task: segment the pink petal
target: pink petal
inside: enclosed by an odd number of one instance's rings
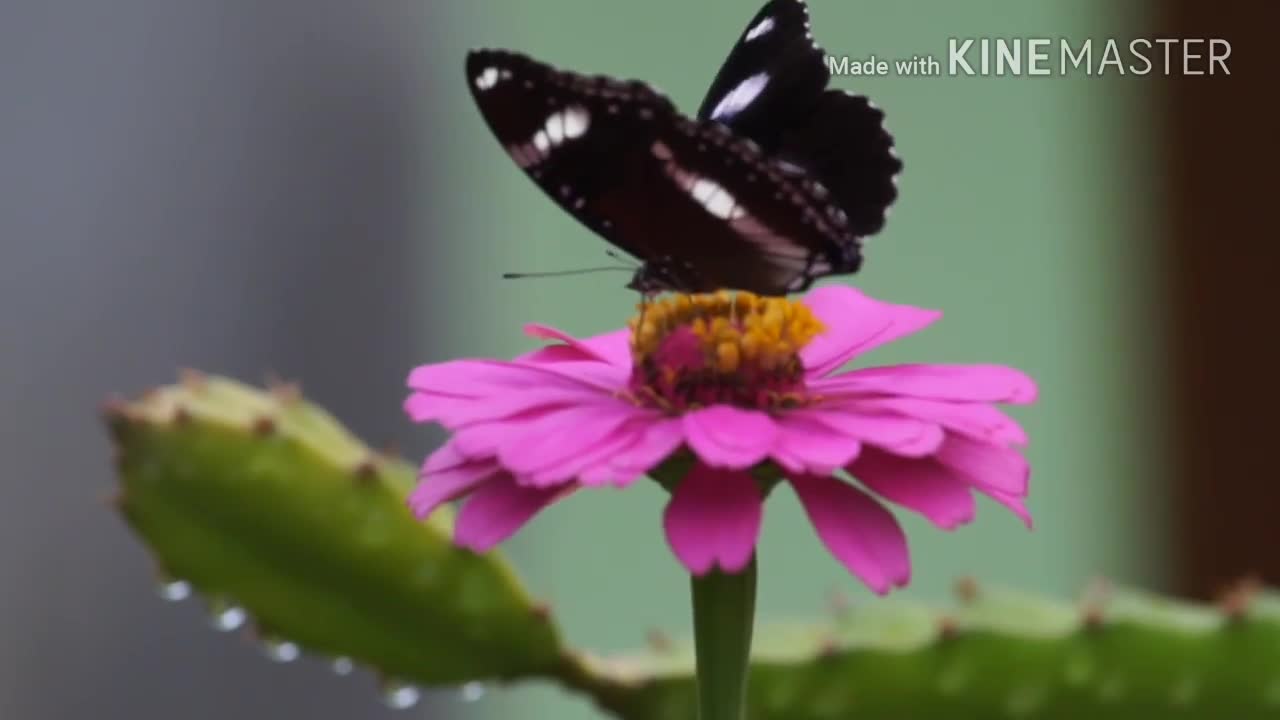
[[[860,453],[861,445],[859,441],[832,429],[826,425],[800,413],[786,413],[776,419],[780,431],[772,452],[774,459],[787,470],[796,473],[829,474],[851,462]]]
[[[662,418],[654,421],[645,431],[637,443],[613,455],[607,462],[608,470],[602,468],[592,474],[590,481],[584,476],[584,482],[602,483],[610,482],[617,486],[622,487],[630,484],[659,465],[677,451],[684,442],[683,422],[677,418]]]
[[[717,405],[689,413],[683,416],[685,436],[689,445],[702,460],[710,466],[734,469],[743,469],[754,465],[767,457],[779,433],[777,425],[766,413],[725,405]]]
[[[489,397],[444,402],[445,407],[438,413],[440,423],[449,428],[455,428],[474,423],[505,419],[519,414],[544,408],[554,408],[598,402],[609,399],[607,395],[594,389],[571,390],[560,388],[536,388],[509,392]]]
[[[498,454],[503,445],[521,437],[524,429],[540,419],[560,412],[564,409],[557,407],[543,407],[491,422],[475,423],[456,429],[452,442],[461,454],[470,458],[492,457]]]
[[[1033,529],[1033,519],[1023,499],[1020,497],[993,490],[981,488],[976,489],[1002,505],[1011,511],[1020,518],[1028,529]]]
[[[611,469],[610,462],[614,457],[639,442],[643,436],[641,424],[633,421],[623,425],[581,451],[568,456],[556,463],[516,479],[522,484],[544,486],[575,479],[587,486],[604,484],[614,477],[613,472],[602,472]]]
[[[509,475],[499,475],[479,487],[462,506],[455,523],[455,544],[478,552],[485,552],[510,537],[547,505],[572,491],[574,487],[534,488],[517,485]]]
[[[817,534],[829,551],[851,572],[878,594],[885,594],[894,586],[904,586],[909,582],[911,573],[910,562],[905,535],[893,515],[875,500],[851,485],[830,476],[801,475],[790,479]]]
[[[403,406],[405,412],[413,422],[421,423],[438,420],[438,407],[434,402],[434,398],[427,394],[413,391],[405,400]]]
[[[486,460],[469,463],[433,473],[424,472],[417,486],[408,497],[408,504],[415,516],[421,519],[426,518],[442,504],[458,498],[500,473],[501,469],[493,460]]]
[[[525,326],[525,333],[529,336],[545,340],[558,340],[574,353],[563,355],[562,359],[591,359],[621,367],[629,373],[632,365],[630,346],[630,330],[623,329],[584,339],[578,339],[553,327],[532,323]],[[533,360],[532,354],[524,359]],[[556,349],[556,345],[547,349]]]
[[[996,491],[1010,496],[1023,497],[1027,494],[1030,469],[1025,459],[1015,450],[977,441],[962,435],[950,434],[935,456],[938,462],[956,472],[961,478],[982,489]]]
[[[694,575],[702,575],[717,567],[728,573],[741,571],[752,557],[762,521],[763,505],[758,487],[752,477],[744,472],[714,469],[698,463],[678,485],[664,512],[664,525],[669,545],[682,564]]]
[[[916,419],[881,413],[875,414],[853,410],[854,405],[830,406],[825,404],[818,408],[802,411],[805,415],[841,433],[869,444],[888,449],[899,455],[918,457],[929,455],[936,451],[944,440],[944,432],[937,424]]]
[[[995,365],[943,365],[915,364],[866,368],[809,383],[813,390],[825,395],[852,394],[907,396],[949,401],[1024,404],[1036,400],[1037,389],[1033,380],[1024,373],[1013,368]]]
[[[932,459],[919,459],[905,458],[874,449],[868,449],[847,469],[858,480],[884,498],[920,514],[942,529],[951,530],[972,520],[976,511],[976,505],[968,485]]]
[[[805,459],[791,453],[784,447],[775,447],[771,454],[773,461],[788,473],[795,474],[803,474],[807,472],[808,463]]]
[[[534,368],[542,372],[604,391],[611,394],[625,388],[629,374],[629,370],[618,366],[593,360],[568,360],[552,363],[527,363],[522,366]]]
[[[412,370],[407,381],[408,387],[417,391],[456,397],[473,397],[482,396],[504,389],[520,389],[534,386],[540,381],[553,382],[562,387],[574,388],[581,387],[580,383],[564,381],[540,368],[497,360],[479,359],[462,359],[420,366]]]
[[[498,420],[539,408],[571,405],[597,401],[608,395],[595,388],[570,389],[559,387],[544,388],[536,387],[524,390],[509,389],[473,397],[455,397],[429,393],[415,392],[405,402],[405,410],[414,422],[438,422],[447,428],[454,429],[468,424]]]
[[[571,346],[560,344],[555,344],[542,347],[514,358],[514,362],[533,364],[550,364],[565,362],[587,360],[596,360],[597,359],[585,356],[581,351]]]
[[[837,369],[857,355],[921,330],[942,316],[940,312],[878,301],[850,287],[837,285],[820,288],[808,294],[803,301],[823,323],[827,329],[799,352],[808,375],[815,378],[823,376]]]
[[[962,403],[902,397],[873,397],[850,400],[847,406],[855,409],[882,413],[888,412],[903,416],[917,418],[936,423],[947,429],[984,441],[1001,445],[1025,445],[1028,437],[1017,422],[998,409],[990,405],[977,403]]]
[[[452,469],[465,464],[471,460],[468,456],[459,451],[455,443],[451,440],[429,454],[424,462],[421,473],[425,475]]]
[[[625,423],[652,413],[627,403],[612,398],[592,404],[561,409],[530,422],[511,427],[510,436],[503,440],[499,449],[499,459],[505,467],[518,474],[527,474],[554,467],[590,450],[597,444],[606,440]]]

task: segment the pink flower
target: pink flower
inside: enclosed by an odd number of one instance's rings
[[[467,498],[455,522],[456,543],[476,551],[486,551],[512,535],[544,507],[582,488],[625,487],[655,470],[673,492],[664,514],[665,535],[677,559],[694,574],[741,570],[754,554],[766,495],[783,474],[797,494],[819,538],[840,562],[878,594],[908,583],[911,570],[905,534],[882,500],[898,504],[948,531],[975,517],[974,490],[1003,504],[1031,526],[1025,505],[1030,467],[1016,449],[1027,442],[1022,428],[992,404],[1028,404],[1037,396],[1034,382],[1018,370],[994,365],[904,365],[837,371],[861,354],[924,328],[942,316],[940,312],[880,302],[846,286],[816,289],[801,301],[757,297],[746,293],[675,297],[648,305],[629,329],[580,340],[539,324],[525,328],[530,335],[553,343],[514,360],[461,360],[419,367],[410,374],[406,411],[415,422],[437,421],[453,432],[451,439],[427,459],[409,505],[420,518],[451,499]],[[689,468],[671,478],[670,468]]]

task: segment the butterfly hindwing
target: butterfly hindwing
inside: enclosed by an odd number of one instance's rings
[[[883,228],[889,208],[897,197],[896,177],[904,166],[895,151],[893,138],[883,125],[884,113],[865,97],[838,90],[829,90],[822,95],[811,113],[800,123],[787,129],[778,152],[779,159],[803,167],[830,191],[832,201],[846,212],[851,230],[860,237],[875,234]]]
[[[738,137],[716,123],[679,118],[674,132],[657,137],[650,149],[658,167],[647,186],[663,196],[641,231],[652,237],[652,259],[690,262],[700,290],[730,287],[776,294],[805,288],[816,277],[835,271],[851,272],[860,260],[856,237],[848,229],[844,212],[825,200],[820,187],[807,176],[790,173],[766,156],[754,142]]]

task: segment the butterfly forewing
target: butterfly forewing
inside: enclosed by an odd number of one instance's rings
[[[721,68],[700,108],[699,116],[721,122],[740,135],[754,139],[778,159],[803,169],[831,193],[832,201],[846,211],[852,231],[859,236],[871,235],[883,228],[887,210],[897,196],[895,177],[903,167],[893,150],[893,140],[883,125],[883,114],[864,97],[826,88],[830,76],[823,51],[812,39],[806,5],[799,0],[773,0],[767,3],[746,27]]]
[[[772,0],[763,7],[745,28],[715,77],[698,111],[698,118],[719,121],[741,136],[752,139],[768,152],[776,152],[786,128],[805,118],[827,85],[829,74],[822,50],[815,45],[810,34],[807,6],[799,0]]]
[[[641,250],[616,239],[611,231],[614,220],[602,213],[598,199],[604,195],[621,192],[629,180],[618,169],[636,161],[635,156],[653,133],[653,119],[674,115],[672,103],[642,83],[626,83],[603,77],[589,77],[560,71],[517,53],[478,49],[467,56],[467,76],[474,98],[491,130],[517,165],[566,211],[625,251],[644,259]]]

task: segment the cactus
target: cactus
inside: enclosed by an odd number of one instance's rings
[[[533,603],[503,559],[456,550],[450,543],[451,515],[445,511],[420,524],[405,509],[403,499],[414,480],[414,470],[400,461],[375,455],[326,414],[285,387],[266,394],[228,380],[189,374],[182,384],[154,390],[133,404],[109,403],[106,413],[116,444],[122,488],[115,504],[154,553],[162,578],[181,580],[205,595],[228,627],[249,616],[264,640],[279,639],[316,653],[364,662],[390,679],[433,685],[551,673],[564,660],[558,635],[545,610]]]
[[[947,612],[899,601],[870,604],[825,622],[767,625],[758,630],[750,683],[749,717],[755,720],[892,720],[1024,718],[1063,719],[1203,718],[1207,720],[1280,717],[1280,600],[1273,594],[1243,592],[1221,607],[1192,606],[1137,592],[1114,592],[1076,606],[1006,591],[983,590]],[[617,716],[629,720],[693,720],[694,688],[692,647],[672,645],[661,650],[613,661],[606,670],[567,679]]]
[[[180,578],[208,597],[225,627],[251,616],[260,634],[315,653],[356,660],[395,680],[430,685],[545,679],[587,695],[608,712],[625,720],[692,720],[695,707],[692,646],[667,642],[647,653],[604,659],[564,648],[547,611],[534,603],[498,553],[481,557],[448,544],[452,516],[445,510],[420,525],[402,505],[415,473],[404,462],[374,454],[327,415],[285,387],[264,393],[227,380],[190,374],[181,384],[152,391],[137,402],[107,406],[123,488],[116,504],[155,555],[163,578]],[[757,631],[748,707],[754,720],[966,718],[1280,718],[1280,597],[1245,586],[1217,607],[1195,606],[1134,592],[1096,591],[1079,604],[1065,604],[966,584],[957,608],[943,611],[898,600],[866,604],[819,622],[764,625]]]

